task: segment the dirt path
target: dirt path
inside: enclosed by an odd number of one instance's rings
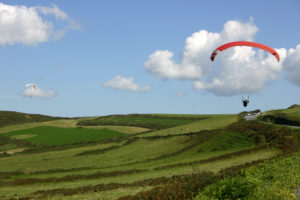
[[[295,195],[296,193],[296,199],[299,200],[300,200],[300,184],[297,189]]]
[[[19,148],[15,149],[7,150],[6,153],[11,155],[17,153],[21,152],[25,150],[25,148]]]

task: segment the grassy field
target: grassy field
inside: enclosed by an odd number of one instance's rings
[[[65,119],[55,120],[43,122],[37,122],[27,123],[21,124],[9,125],[2,127],[0,127],[0,134],[3,133],[20,130],[28,129],[43,126],[48,126],[64,128],[78,128],[77,123],[83,120],[86,120],[86,118],[81,118],[77,119]],[[102,129],[105,128],[113,130],[124,133],[131,134],[139,133],[148,131],[150,129],[145,128],[128,126],[104,126],[99,125],[101,126],[87,126],[86,128],[98,129]],[[90,119],[96,118],[94,117],[92,118],[87,118]]]
[[[90,120],[86,120],[78,122],[77,125],[82,126],[86,126],[109,125],[115,125],[130,126],[134,126],[153,129],[163,129],[186,124],[199,120],[203,120],[209,117],[189,115],[157,115],[153,114],[149,115],[143,114],[132,114],[130,115],[116,115],[101,117],[94,119]]]
[[[2,134],[12,138],[21,140],[25,140],[36,144],[40,144],[44,146],[52,146],[69,144],[86,142],[107,139],[111,137],[118,137],[123,136],[126,134],[106,129],[98,129],[100,130],[95,129],[75,128],[64,128],[44,126],[28,129],[9,132]]]
[[[160,136],[166,135],[183,134],[191,132],[195,132],[203,130],[211,130],[223,128],[234,122],[238,121],[238,116],[236,115],[199,115],[205,119],[201,120],[198,120],[188,124],[183,125],[179,125],[175,127],[165,129],[156,131],[154,131],[141,135],[141,137],[151,136],[162,135]]]
[[[160,120],[159,124],[171,124],[173,127],[155,131],[139,127],[103,125],[78,127],[78,122],[87,119],[64,119],[52,121],[9,126],[1,128],[1,135],[6,142],[0,143],[2,150],[19,147],[28,144],[25,142],[42,144],[46,146],[38,148],[27,146],[31,151],[22,152],[11,155],[1,155],[0,160],[0,199],[91,199],[118,199],[122,200],[135,199],[181,199],[190,199],[198,194],[200,189],[205,187],[201,181],[209,181],[211,177],[215,177],[224,170],[238,169],[242,166],[248,166],[281,155],[287,151],[296,151],[298,131],[264,124],[247,122],[238,122],[238,115],[194,115],[196,116],[162,114],[156,116]],[[170,119],[179,120],[179,116],[184,119],[182,123],[171,123]],[[116,135],[115,139],[104,139],[105,131],[108,137]],[[56,145],[66,147],[59,149],[51,146]],[[284,146],[288,142],[294,142],[294,145]],[[135,120],[136,125],[142,127],[145,123],[138,124]],[[78,146],[71,143],[83,143]],[[220,180],[213,179],[215,184]],[[149,119],[141,117],[144,121]]]

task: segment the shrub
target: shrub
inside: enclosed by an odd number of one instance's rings
[[[252,183],[243,177],[239,176],[238,176],[234,178],[225,179],[216,183],[216,184],[209,187],[205,190],[204,195],[213,199],[224,200],[232,200],[241,199],[248,196],[251,192],[252,193],[255,187],[254,183]]]

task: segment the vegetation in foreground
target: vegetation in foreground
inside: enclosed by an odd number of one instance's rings
[[[300,153],[296,153],[295,155],[287,157],[283,157],[268,161],[241,171],[236,176],[232,176],[225,179],[222,179],[206,187],[194,200],[202,200],[233,199],[243,199],[262,200],[269,199],[288,200],[297,199],[296,192],[297,189],[300,185]]]

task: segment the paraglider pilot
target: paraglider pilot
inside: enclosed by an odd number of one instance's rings
[[[243,106],[246,107],[247,107],[247,105],[249,102],[249,96],[246,98],[244,98],[242,97]]]

